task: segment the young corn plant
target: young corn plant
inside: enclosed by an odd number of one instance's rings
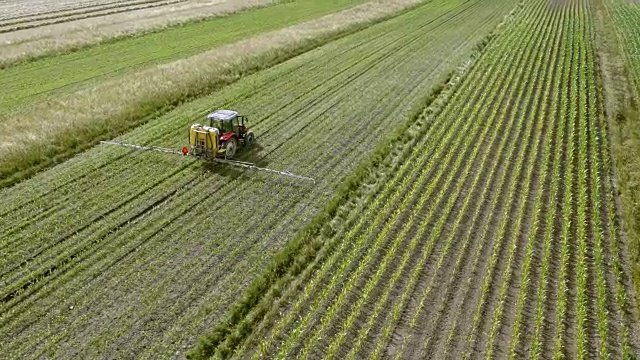
[[[441,220],[436,226],[436,230],[431,232],[431,236],[426,249],[422,252],[422,256],[412,272],[409,283],[403,292],[401,297],[401,301],[396,302],[396,306],[393,309],[392,313],[394,317],[399,316],[402,305],[407,298],[409,291],[413,286],[422,272],[425,264],[432,251],[433,246],[440,234],[443,225]],[[368,331],[373,325],[375,317],[371,317],[366,327],[359,332],[355,347],[353,345],[352,350],[349,354],[350,357],[355,357],[357,351],[364,340]],[[445,245],[443,250],[439,251],[440,255],[434,270],[437,273],[452,243],[455,231],[444,241]],[[453,229],[458,229],[458,225],[462,220],[467,208],[470,204],[471,196],[468,195],[458,216]],[[387,340],[377,341],[378,345],[374,351],[372,358],[377,358],[382,350],[382,346]],[[472,189],[476,189],[482,174],[478,172],[473,181]],[[487,126],[487,128],[495,128],[492,137],[493,141],[495,141],[499,126]],[[417,238],[421,238],[423,230],[429,221],[425,221],[418,232]],[[385,327],[383,333],[386,340],[391,333],[391,328]],[[379,301],[374,311],[380,311],[385,301]],[[487,151],[480,161],[484,164],[489,154]],[[480,147],[476,146],[475,154]],[[472,154],[471,159],[477,156]],[[447,217],[441,217],[442,220]],[[393,322],[397,321],[396,317]],[[504,144],[505,137],[502,142]],[[428,215],[426,219],[430,218]],[[432,280],[436,278],[435,275]]]

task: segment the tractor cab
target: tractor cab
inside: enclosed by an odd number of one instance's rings
[[[208,115],[210,122],[209,127],[217,127],[222,135],[230,133],[233,133],[237,136],[239,136],[239,128],[244,125],[245,116],[238,115],[237,111],[225,110],[216,110]]]
[[[217,127],[220,132],[222,141],[226,141],[230,137],[234,136],[242,140],[247,144],[244,145],[249,145],[254,141],[253,133],[248,130],[247,122],[247,117],[243,115],[239,115],[236,111],[226,110],[216,110],[208,115],[211,127]],[[248,139],[247,135],[252,135]]]

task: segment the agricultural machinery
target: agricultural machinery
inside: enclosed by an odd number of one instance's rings
[[[231,110],[217,110],[207,115],[210,125],[195,124],[191,125],[188,135],[188,145],[183,147],[181,151],[153,146],[143,146],[114,141],[101,141],[102,144],[114,145],[139,150],[153,151],[186,156],[192,156],[206,161],[269,172],[289,177],[316,182],[312,178],[294,174],[289,172],[259,167],[252,163],[232,160],[237,151],[240,143],[244,149],[254,144],[256,139],[253,131],[249,130],[247,117]]]
[[[253,132],[248,129],[246,116],[240,115],[235,111],[227,110],[218,110],[208,115],[209,122],[209,126],[198,124],[192,125],[189,131],[189,147],[184,147],[182,151],[184,155],[192,155],[209,159],[217,157],[228,159],[232,159],[236,152],[240,141],[245,148],[251,145],[255,142],[255,136]]]

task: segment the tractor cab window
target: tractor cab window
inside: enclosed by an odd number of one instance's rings
[[[225,121],[226,120],[221,120],[220,123],[220,130],[221,134],[222,134],[235,131],[234,130],[234,127],[233,120]]]
[[[235,118],[236,124],[236,128],[242,130],[244,127],[244,117],[239,116]]]

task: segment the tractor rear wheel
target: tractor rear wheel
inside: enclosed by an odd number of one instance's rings
[[[248,131],[245,135],[244,140],[244,145],[247,146],[251,146],[255,141],[255,136],[253,132],[252,131]]]
[[[225,158],[230,159],[235,155],[237,148],[237,143],[235,138],[231,138],[224,143],[225,153]]]

